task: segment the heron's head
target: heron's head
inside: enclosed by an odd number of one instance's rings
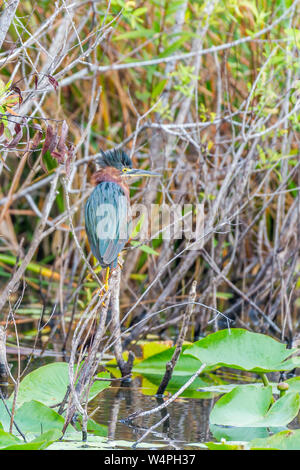
[[[111,150],[104,152],[101,149],[101,156],[96,159],[96,161],[100,166],[103,170],[108,167],[112,167],[118,170],[121,177],[127,176],[125,177],[157,176],[161,176],[157,173],[152,171],[132,168],[132,162],[129,156],[122,150]]]

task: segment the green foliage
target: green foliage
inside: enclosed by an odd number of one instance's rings
[[[197,76],[193,73],[194,71],[194,67],[192,66],[187,66],[183,64],[179,63],[176,71],[172,72],[170,75],[176,79],[175,82],[174,89],[180,91],[184,96],[191,97],[192,93],[191,82],[197,78]]]
[[[11,434],[0,431],[0,450],[42,450],[48,447],[61,436],[60,432],[56,430],[52,430],[41,434],[36,438],[28,442],[25,442],[17,438]]]
[[[253,440],[250,444],[252,449],[261,449],[261,450],[265,449],[288,450],[300,450],[300,430],[286,430],[273,435],[266,438],[260,438]]]
[[[18,395],[17,402],[19,406],[23,403],[28,401],[35,400],[39,401],[45,405],[52,406],[61,402],[65,396],[69,382],[68,364],[63,362],[56,362],[41,367],[28,374],[21,382]],[[110,381],[96,381],[92,386],[90,390],[89,400],[93,398],[99,393],[110,385]],[[99,377],[104,378],[108,378],[111,376],[107,373],[101,373]]]
[[[243,329],[224,329],[212,334],[201,340],[195,343],[189,348],[185,350],[184,354],[193,356],[209,366],[219,367],[224,366],[254,372],[260,373],[277,371],[290,370],[300,365],[300,357],[287,358],[297,351],[297,349],[287,349],[285,345],[263,334],[253,333]]]
[[[21,406],[17,409],[15,416],[15,420],[21,430],[25,430],[26,434],[31,433],[38,435],[39,433],[48,431],[56,429],[56,430],[61,431],[63,427],[64,422],[64,418],[55,411],[47,406],[40,402],[35,400],[31,400],[26,402]]]
[[[0,402],[0,448],[11,449],[15,446],[26,449],[42,449],[49,446],[54,441],[61,437],[61,433],[65,420],[54,408],[59,406],[65,396],[69,382],[68,369],[68,363],[56,362],[39,368],[30,373],[21,381],[18,394],[14,419],[18,426],[13,425],[13,432],[16,436],[7,432],[10,426],[10,416],[2,402]],[[95,381],[90,390],[89,401],[110,385],[110,381]],[[91,420],[88,423],[88,431],[99,436],[105,436],[107,432],[105,427],[98,424]],[[11,414],[13,397],[12,395],[9,400],[5,402]],[[25,436],[28,442],[20,441],[19,428]],[[109,378],[111,374],[105,373],[101,373],[96,377],[103,378]]]
[[[149,357],[135,365],[132,372],[139,373],[157,375],[163,374],[165,370],[165,366],[168,361],[170,361],[173,355],[175,348],[171,348],[164,351]],[[182,376],[187,377],[188,375],[192,375],[200,368],[201,362],[196,358],[192,357],[188,357],[183,354],[181,354],[173,372],[173,376]],[[187,346],[183,346],[183,351],[185,351]]]
[[[270,386],[259,388],[255,386],[250,386],[246,387],[242,385],[236,387],[230,392],[221,397],[215,405],[210,415],[210,424],[240,427],[261,427],[284,426],[290,422],[297,416],[300,405],[300,398],[298,393],[288,393],[273,403],[272,387]]]

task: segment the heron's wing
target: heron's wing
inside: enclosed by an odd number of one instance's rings
[[[129,222],[130,218],[129,209],[129,203],[122,189],[118,184],[110,182],[103,182],[96,187],[88,199],[85,208],[85,218],[86,230],[92,251],[95,256],[103,266],[116,265],[118,255],[128,240],[129,236]]]

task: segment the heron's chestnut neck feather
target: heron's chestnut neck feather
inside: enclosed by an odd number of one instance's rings
[[[119,170],[117,168],[111,167],[104,167],[92,175],[91,180],[92,184],[96,186],[97,185],[104,182],[112,182],[117,184],[121,187],[125,194],[128,199],[129,199],[129,188],[122,177]]]

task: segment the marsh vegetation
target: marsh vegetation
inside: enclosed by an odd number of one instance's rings
[[[300,289],[299,267],[300,229],[300,171],[299,146],[300,116],[299,35],[300,0],[153,0],[13,1],[1,3],[0,22],[0,378],[2,388],[0,407],[0,447],[54,448],[63,430],[68,440],[87,439],[93,446],[107,446],[107,435],[114,440],[113,425],[94,420],[97,395],[131,380],[142,380],[162,400],[156,413],[145,415],[150,409],[139,409],[120,416],[117,399],[110,423],[123,419],[128,427],[139,422],[141,443],[143,435],[168,434],[168,408],[176,406],[176,399],[197,399],[201,411],[201,399],[211,399],[207,425],[212,430],[197,444],[212,448],[300,447],[298,364]],[[136,179],[130,184],[130,202],[136,209],[131,236],[105,291],[103,272],[91,252],[85,229],[84,206],[92,190],[91,179],[103,150],[122,149],[132,160],[134,167],[159,172],[160,178]],[[201,214],[201,233],[193,231]],[[242,406],[252,403],[249,414]],[[150,416],[147,428],[143,418]],[[166,446],[175,442],[168,438]]]

